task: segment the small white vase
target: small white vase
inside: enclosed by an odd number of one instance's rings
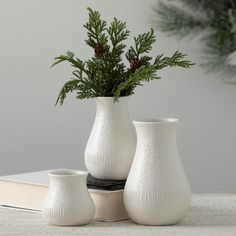
[[[163,119],[139,121],[134,121],[137,134],[137,145],[134,160],[125,186],[124,195],[124,199],[126,210],[133,221],[139,224],[150,225],[171,225],[180,222],[187,212],[189,207],[191,193],[189,185],[187,180],[178,154],[176,142],[176,131],[178,119],[164,118]]]
[[[136,143],[135,131],[134,130],[133,125],[130,121],[128,115],[128,104],[129,96],[125,97],[120,97],[118,102],[114,102],[113,97],[97,97],[96,102],[97,108],[95,121],[85,150],[85,164],[90,174],[96,178],[103,179],[126,179],[128,175],[134,155]]]
[[[95,207],[86,185],[87,172],[70,170],[57,170],[49,173],[49,189],[44,200],[42,208],[42,213],[43,217],[49,224],[63,226],[71,226],[89,224],[87,223],[91,222],[95,214]]]

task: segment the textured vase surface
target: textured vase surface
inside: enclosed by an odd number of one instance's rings
[[[48,223],[53,225],[68,226],[72,226],[88,224],[93,218],[95,214],[95,207],[86,185],[87,172],[79,171],[57,170],[49,173],[49,189],[44,200],[42,208],[42,213],[43,217]]]
[[[112,97],[97,97],[96,102],[97,108],[95,120],[85,151],[85,163],[88,170],[91,175],[97,178],[104,179],[126,179],[128,175],[134,155],[136,143],[135,131],[132,124],[129,119],[128,112],[128,103],[129,97],[120,97],[118,102],[114,102]]]
[[[124,199],[126,210],[133,221],[140,224],[149,225],[170,225],[180,222],[187,212],[190,204],[190,198],[191,194],[189,185],[187,180],[178,154],[176,142],[176,132],[178,121],[177,119],[167,118],[162,119],[139,121],[134,121],[137,134],[137,145],[134,160],[125,186],[124,195]]]

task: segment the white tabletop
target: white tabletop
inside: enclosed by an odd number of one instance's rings
[[[16,235],[23,236],[31,236],[36,235],[49,236],[81,236],[85,235],[94,236],[92,235],[101,236],[131,235],[140,236],[156,235],[159,236],[204,236],[236,236],[236,194],[201,194],[193,195],[190,211],[180,224],[173,226],[143,226],[135,224],[130,220],[115,222],[93,222],[86,226],[74,227],[63,227],[49,226],[42,219],[40,214],[7,209],[0,209],[0,236],[12,236]]]

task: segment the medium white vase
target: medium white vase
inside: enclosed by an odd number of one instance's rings
[[[95,177],[101,179],[126,179],[128,175],[134,155],[136,143],[135,131],[132,124],[129,119],[128,112],[128,104],[129,96],[124,97],[120,97],[118,102],[114,102],[112,97],[97,97],[96,102],[97,108],[95,121],[85,150],[85,164],[90,174]]]
[[[137,134],[137,145],[134,160],[125,186],[124,195],[124,199],[126,210],[133,221],[139,224],[150,225],[171,225],[180,222],[187,212],[189,207],[191,193],[189,185],[187,180],[178,154],[176,142],[176,132],[178,121],[177,119],[167,118],[162,119],[138,121],[134,121]]]
[[[88,191],[86,183],[87,176],[87,172],[80,171],[64,170],[57,170],[49,173],[49,189],[44,200],[42,208],[42,213],[43,217],[49,224],[63,226],[71,226],[88,224],[93,218],[95,214],[95,207],[91,197]]]

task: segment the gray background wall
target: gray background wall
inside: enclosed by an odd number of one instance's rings
[[[91,100],[79,101],[70,96],[63,107],[53,107],[59,90],[63,84],[70,76],[71,68],[65,64],[53,69],[49,69],[54,57],[69,50],[75,51],[82,59],[91,56],[91,50],[85,46],[84,41],[86,33],[82,26],[87,19],[86,7],[90,6],[102,12],[103,17],[110,20],[115,16],[126,22],[133,35],[146,31],[152,25],[153,15],[152,9],[156,4],[155,0],[144,1],[140,0],[118,1],[101,0],[97,1],[77,0],[60,1],[56,0],[0,0],[0,169],[0,175],[60,167],[70,167],[84,169],[83,153],[93,122],[95,114],[95,103]],[[236,86],[224,83],[220,77],[213,74],[206,74],[198,65],[189,70],[171,69],[160,72],[164,79],[152,82],[136,90],[136,94],[130,99],[130,119],[148,117],[162,117],[166,116],[177,117],[181,119],[178,136],[179,151],[187,174],[194,192],[236,192],[236,174],[235,170],[236,162]],[[202,47],[197,38],[180,42],[157,31],[158,42],[153,51],[154,54],[163,52],[169,54],[178,49],[188,53],[190,59],[196,62],[200,62],[200,51]]]

